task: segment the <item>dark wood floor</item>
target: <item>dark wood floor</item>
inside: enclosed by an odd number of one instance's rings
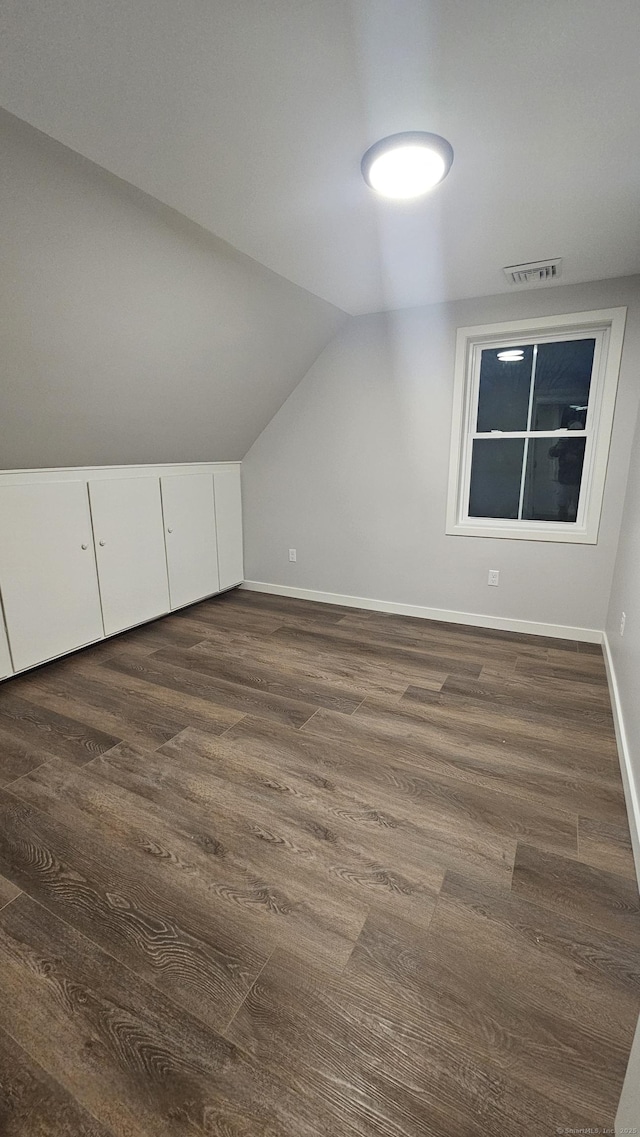
[[[3,1137],[127,1137],[214,1134],[224,1137],[523,1137],[612,1124],[640,1003],[640,913],[602,657],[599,648],[234,592],[15,679],[0,688],[0,1128]]]

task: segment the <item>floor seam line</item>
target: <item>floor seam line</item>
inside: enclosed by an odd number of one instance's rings
[[[220,1030],[220,1034],[226,1038],[226,1033],[229,1029],[240,1011],[245,1004],[260,977],[280,946],[276,945],[269,954],[267,958],[252,982],[250,986],[237,1007],[228,1023]]]
[[[8,900],[0,904],[0,913],[2,912],[10,905],[22,895],[25,893],[21,890],[15,895],[17,896],[12,897]]]
[[[0,786],[0,790],[9,790],[18,782],[29,776],[50,763],[52,761],[59,760],[57,756],[53,755],[51,757],[11,781]]]

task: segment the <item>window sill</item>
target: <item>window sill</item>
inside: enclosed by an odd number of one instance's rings
[[[550,542],[563,543],[597,544],[598,533],[572,523],[556,523],[548,524],[532,522],[525,522],[514,525],[507,522],[502,524],[497,520],[482,521],[477,523],[467,520],[459,523],[447,525],[446,531],[447,535]]]

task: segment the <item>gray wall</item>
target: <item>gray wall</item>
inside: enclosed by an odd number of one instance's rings
[[[619,544],[615,567],[606,628],[617,685],[619,701],[622,714],[633,783],[630,796],[635,801],[636,827],[640,821],[639,807],[640,797],[640,416],[636,425],[632,457],[622,519]],[[632,826],[638,873],[640,877],[640,845],[638,841],[638,830]],[[626,617],[624,635],[620,636],[620,621],[623,611]],[[636,371],[636,382],[640,387],[640,375]]]
[[[256,264],[144,195],[7,114],[0,111],[0,331],[2,358],[0,377],[0,468],[240,459],[345,319],[342,312]]]
[[[247,579],[463,612],[599,629],[604,627],[634,423],[640,391],[640,277],[563,288],[559,286],[351,320],[327,348],[247,454],[243,469]],[[500,320],[593,309],[628,304],[628,320],[600,537],[597,546],[445,536],[445,520],[456,327]],[[487,588],[487,569],[500,569],[500,587]],[[297,548],[297,564],[288,563],[288,547]]]
[[[627,802],[638,875],[640,880],[639,805],[640,795],[640,423],[640,415],[636,425],[629,476],[623,511],[619,545],[615,566],[606,629],[618,689],[619,707],[622,714],[628,759],[631,768],[627,793]],[[639,1021],[616,1119],[616,1133],[629,1132],[635,1126],[640,1133],[640,1025]],[[624,636],[620,636],[620,619],[623,612],[626,616]],[[636,381],[640,386],[640,376],[637,372]]]

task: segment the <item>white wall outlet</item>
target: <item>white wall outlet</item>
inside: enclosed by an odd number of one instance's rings
[[[489,570],[488,575],[488,586],[499,586],[499,570]]]
[[[623,636],[625,631],[626,617],[626,613],[622,611],[620,621],[620,635]]]
[[[289,561],[292,562],[296,562],[297,560],[297,553],[296,549],[291,549],[290,547],[289,552]]]

